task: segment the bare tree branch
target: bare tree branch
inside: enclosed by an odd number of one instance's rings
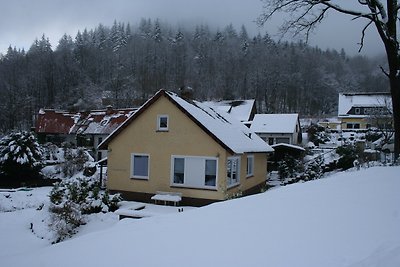
[[[373,21],[369,21],[365,27],[363,28],[362,33],[361,39],[359,45],[360,43],[360,46],[358,52],[362,52],[361,51],[364,45],[365,32],[369,26],[373,23]]]

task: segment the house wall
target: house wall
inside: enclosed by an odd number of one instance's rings
[[[283,133],[257,133],[257,135],[261,138],[267,143],[269,143],[269,138],[274,138],[274,142],[272,145],[277,143],[276,140],[278,138],[289,138],[289,144],[297,144],[297,134]]]
[[[248,154],[246,153],[241,155],[235,155],[240,157],[240,184],[236,186],[227,189],[225,197],[229,197],[239,192],[246,194],[258,193],[262,186],[264,187],[267,176],[267,153],[258,153],[254,154],[250,153]],[[254,155],[254,175],[247,177],[246,170],[247,172],[247,155]],[[225,164],[226,167],[226,161]]]
[[[341,121],[341,129],[344,130],[363,130],[367,129],[368,120],[364,118],[342,118]],[[359,126],[359,128],[354,129],[354,124],[355,125],[358,124]],[[348,127],[348,123],[349,124],[353,125],[352,129],[351,127]]]
[[[164,97],[160,97],[157,101],[150,106],[111,141],[108,148],[108,188],[112,191],[144,193],[149,200],[149,196],[159,191],[181,192],[184,198],[194,198],[212,200],[224,200],[226,195],[226,161],[229,153],[212,138],[196,125],[190,118]],[[199,189],[176,187],[171,187],[171,155],[184,156],[214,157],[218,159],[217,186],[216,190],[206,189]],[[266,177],[266,154],[259,154],[255,159],[257,166],[261,166],[260,170],[256,169],[254,178],[245,179],[246,165],[246,158],[242,159],[241,172],[242,183],[239,190],[246,191],[252,186],[262,183]],[[131,153],[141,153],[150,155],[149,180],[131,179]],[[169,120],[168,131],[157,131],[157,115],[168,115]],[[233,192],[240,187],[229,189]]]

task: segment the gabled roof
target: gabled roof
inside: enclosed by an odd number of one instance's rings
[[[340,116],[346,115],[350,111],[352,107],[380,107],[385,106],[390,108],[392,103],[390,93],[371,93],[339,93],[338,114]]]
[[[88,112],[80,112],[74,113],[63,111],[57,111],[49,109],[40,109],[36,123],[35,130],[37,133],[58,134],[109,134],[125,121],[129,116],[137,110],[136,108],[120,109],[115,109],[109,108],[106,110],[95,110]]]
[[[251,125],[250,129],[257,133],[294,133],[296,130],[296,125],[298,122],[299,118],[298,114],[256,114]]]
[[[211,101],[201,102],[204,104],[214,109],[218,109],[220,111],[226,112],[237,119],[242,122],[246,122],[252,120],[252,111],[255,110],[255,101],[256,100],[253,99],[249,100],[227,100],[215,101]]]
[[[110,134],[120,125],[132,114],[138,109],[135,108],[130,108],[126,109],[118,109],[96,110],[92,111],[84,118],[77,123],[74,127],[72,131],[81,134]]]
[[[58,111],[51,109],[40,109],[36,122],[35,129],[35,133],[59,134],[69,134],[72,128],[79,119],[81,115],[80,113],[71,113],[64,111]]]
[[[221,112],[200,102],[194,101],[187,101],[183,99],[176,94],[165,90],[160,90],[150,99],[134,114],[127,120],[99,145],[99,148],[105,149],[111,140],[113,140],[118,134],[138,117],[145,112],[147,108],[157,101],[161,97],[165,97],[186,115],[204,131],[214,139],[220,145],[233,154],[238,154],[246,152],[271,152],[274,150],[242,123],[225,112]]]

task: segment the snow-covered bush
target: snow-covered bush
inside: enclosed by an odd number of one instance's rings
[[[294,177],[298,176],[298,174],[302,173],[304,169],[302,160],[301,160],[289,155],[286,155],[282,160],[278,162],[278,171],[281,182],[282,181],[286,180],[285,179]]]
[[[357,150],[355,146],[350,144],[351,145],[346,145],[338,147],[336,150],[336,152],[340,157],[337,163],[337,168],[341,169],[346,170],[353,167],[354,166],[354,162],[358,157]]]
[[[32,133],[24,131],[22,132],[15,132],[3,137],[0,141],[0,175],[11,184],[15,185],[22,181],[28,181],[32,179],[40,178],[40,170],[42,166],[42,150],[35,137]]]
[[[302,176],[303,180],[307,181],[312,180],[318,179],[322,177],[323,173],[323,161],[322,157],[317,157],[312,161],[307,164],[305,168],[304,173]]]
[[[63,173],[64,177],[71,177],[79,172],[83,171],[86,162],[89,161],[90,157],[86,151],[82,148],[77,148],[75,149],[67,147],[63,148],[64,153],[64,157],[65,161],[61,164],[61,172]]]
[[[111,197],[107,191],[101,190],[97,182],[90,178],[84,177],[80,177],[78,178],[68,179],[55,184],[50,193],[50,201],[51,203],[49,209],[52,214],[52,221],[50,227],[55,231],[58,236],[57,241],[58,242],[74,234],[77,227],[85,223],[84,219],[84,215],[93,213],[115,211],[118,207],[118,203],[122,200],[118,193]]]
[[[311,124],[307,130],[308,140],[318,146],[319,144],[323,144],[329,141],[329,138],[325,131],[324,127],[320,126],[316,124]]]

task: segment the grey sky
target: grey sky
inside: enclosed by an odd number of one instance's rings
[[[258,0],[111,0],[15,0],[11,1],[5,0],[0,0],[2,8],[2,16],[0,16],[0,53],[4,53],[9,45],[28,50],[35,38],[39,38],[44,34],[49,37],[54,49],[65,32],[75,38],[77,31],[86,28],[91,29],[101,23],[110,27],[114,20],[129,23],[133,26],[137,24],[141,18],[157,18],[172,25],[184,25],[192,23],[203,23],[222,28],[231,23],[238,29],[244,23],[250,34],[263,33],[267,32],[274,36],[280,20],[279,16],[262,28],[258,28],[254,21],[262,11],[262,3]],[[338,50],[344,48],[347,53],[353,55],[357,53],[361,30],[365,22],[357,21],[351,21],[350,17],[340,15],[331,14],[326,22],[320,25],[317,31],[310,37],[310,45],[317,46],[323,49],[331,48]],[[380,54],[384,52],[383,47],[372,26],[366,38],[363,54]]]

